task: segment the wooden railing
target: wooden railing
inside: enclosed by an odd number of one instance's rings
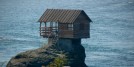
[[[55,33],[59,32],[58,31],[58,28],[56,27],[40,27],[40,35],[44,37],[48,37],[49,35],[51,37],[55,35]]]

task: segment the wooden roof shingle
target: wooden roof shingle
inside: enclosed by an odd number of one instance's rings
[[[44,13],[40,18],[38,21],[39,22],[54,22],[67,23],[73,23],[80,14],[82,12],[84,12],[85,16],[90,20],[88,21],[92,21],[90,19],[83,10],[75,10],[61,9],[47,9]]]

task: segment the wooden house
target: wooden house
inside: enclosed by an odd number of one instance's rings
[[[45,38],[50,38],[56,36],[58,36],[58,38],[71,38],[75,39],[84,38],[89,38],[90,36],[90,24],[91,20],[86,13],[82,10],[74,10],[68,9],[70,10],[66,9],[47,9],[38,21],[39,23],[40,21],[40,36],[43,36]]]

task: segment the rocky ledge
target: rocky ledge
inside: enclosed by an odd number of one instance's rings
[[[87,67],[85,63],[84,64],[85,58],[85,51],[84,47],[80,44],[82,42],[79,42],[80,40],[79,41],[75,40],[73,40],[73,44],[70,44],[70,46],[65,46],[62,44],[58,44],[52,45],[52,43],[50,43],[47,45],[41,48],[35,49],[36,50],[31,50],[24,52],[20,53],[17,55],[11,58],[12,59],[8,62],[7,67],[61,67],[65,66],[76,67]]]

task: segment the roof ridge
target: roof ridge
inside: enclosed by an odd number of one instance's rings
[[[45,9],[48,10],[73,10],[82,11],[84,10],[78,9],[55,9],[51,8],[53,9]]]

